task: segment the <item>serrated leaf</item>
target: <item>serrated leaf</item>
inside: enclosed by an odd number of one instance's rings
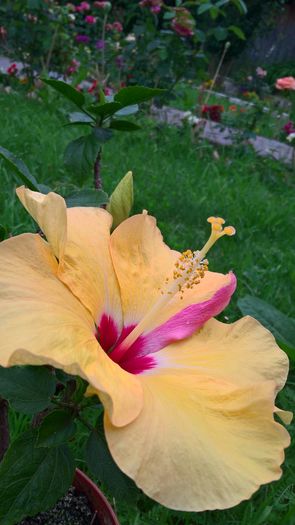
[[[89,437],[86,446],[86,460],[88,467],[95,477],[108,487],[113,496],[119,499],[123,499],[126,501],[133,501],[137,497],[138,493],[135,483],[122,472],[112,458],[105,440],[97,431],[93,431]]]
[[[116,112],[114,116],[117,117],[123,117],[135,114],[136,113],[139,111],[139,107],[138,104],[133,104],[135,105],[131,105],[127,106]]]
[[[113,229],[117,227],[121,222],[128,218],[133,205],[133,178],[131,170],[123,178],[119,183],[110,197],[109,202],[106,209],[113,217]]]
[[[0,146],[0,156],[4,159],[17,175],[24,184],[30,189],[34,191],[39,191],[39,185],[35,177],[31,174],[29,170],[23,161],[15,156],[15,155],[8,150]]]
[[[69,195],[65,200],[68,208],[73,207],[100,207],[108,202],[108,196],[105,192],[101,190],[89,189],[83,189]]]
[[[8,400],[13,408],[17,411],[30,415],[36,414],[48,407],[51,398],[55,392],[56,384],[55,378],[50,369],[39,366],[15,366],[8,368],[0,367],[0,396]]]
[[[113,129],[121,131],[125,131],[130,132],[138,130],[142,128],[138,125],[132,122],[125,120],[112,120],[112,122],[110,124],[110,128]]]
[[[210,10],[213,6],[213,5],[210,1],[199,6],[197,10],[197,14],[199,15],[204,13]]]
[[[57,91],[61,94],[66,98],[72,102],[78,107],[81,109],[85,103],[85,98],[83,94],[74,88],[70,85],[62,81],[51,79],[49,79],[41,78],[42,81]]]
[[[36,433],[29,431],[17,439],[10,447],[0,465],[0,524],[14,525],[26,517],[33,516],[52,507],[60,497],[64,495],[72,483],[75,468],[73,456],[68,447],[64,445],[59,447],[51,448],[36,448]]]
[[[93,169],[95,161],[101,147],[101,142],[93,132],[82,136],[68,144],[64,153],[64,164],[69,171],[82,179],[88,175]]]
[[[7,234],[6,226],[5,228],[1,223],[0,226],[0,242],[2,241],[6,238]]]
[[[232,25],[227,28],[234,33],[237,37],[243,40],[247,39],[246,38],[244,33],[239,27]]]
[[[64,443],[68,440],[75,434],[76,430],[76,425],[73,419],[72,414],[68,410],[60,408],[52,411],[47,415],[44,418],[38,430],[37,447],[51,447],[58,446]]]
[[[96,116],[101,118],[104,119],[114,114],[123,107],[122,106],[119,102],[109,102],[104,104],[98,105],[93,104],[93,105],[87,107],[87,110]]]
[[[156,96],[159,96],[166,92],[166,90],[157,88],[152,88],[140,86],[132,86],[123,88],[115,95],[114,100],[120,103],[123,107],[136,104],[139,104],[150,100]]]
[[[273,306],[266,302],[254,296],[248,295],[238,300],[237,304],[243,315],[249,315],[255,318],[268,329],[272,332],[278,343],[288,355],[291,360],[295,362],[295,319],[290,318]]]

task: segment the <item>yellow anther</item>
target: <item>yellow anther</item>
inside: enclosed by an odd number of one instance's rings
[[[211,223],[212,227],[212,230],[219,232],[223,231],[222,230],[222,225],[220,223],[214,222],[216,223]]]
[[[235,235],[236,231],[234,227],[232,226],[229,226],[225,227],[223,231],[225,235],[226,235],[230,236]]]
[[[208,218],[207,221],[208,222],[212,224],[216,223],[221,225],[225,223],[225,220],[223,218],[219,217],[216,217],[212,216]]]

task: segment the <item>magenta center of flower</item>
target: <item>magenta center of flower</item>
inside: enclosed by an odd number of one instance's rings
[[[118,351],[125,338],[129,335],[135,327],[135,325],[131,325],[123,328],[120,333],[115,322],[112,317],[105,314],[103,314],[95,335],[100,345],[113,361],[117,363],[126,371],[133,374],[140,374],[156,366],[155,358],[151,355],[142,355],[141,348],[142,346],[140,340],[134,349],[134,351],[124,353],[123,355]],[[134,346],[132,345],[132,351]]]

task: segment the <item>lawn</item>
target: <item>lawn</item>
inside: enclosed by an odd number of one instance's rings
[[[235,238],[223,238],[209,255],[210,270],[226,272],[232,269],[238,277],[238,288],[230,306],[221,316],[221,320],[232,322],[240,316],[236,300],[248,293],[268,301],[288,315],[295,317],[294,287],[295,283],[294,254],[294,221],[295,209],[294,172],[278,162],[257,157],[251,148],[236,146],[229,149],[217,148],[209,144],[192,142],[189,128],[178,129],[160,125],[141,115],[142,130],[133,134],[119,134],[105,146],[102,171],[105,190],[110,192],[128,170],[133,170],[135,183],[135,211],[139,212],[144,208],[157,218],[165,239],[170,246],[180,250],[201,248],[210,232],[205,219],[212,214],[222,216],[238,230]],[[65,146],[69,140],[81,134],[81,130],[65,127],[67,110],[56,96],[46,101],[29,100],[20,94],[0,94],[2,125],[0,131],[0,144],[22,158],[38,180],[66,194],[76,182],[63,168],[62,159]],[[262,488],[252,499],[230,510],[193,514],[168,511],[142,496],[136,507],[115,502],[121,525],[253,525],[292,525],[295,521],[295,496],[293,487],[295,462],[291,447],[288,452],[282,480]],[[2,191],[0,195],[1,221],[13,235],[29,230],[34,231],[34,225],[15,197],[16,182],[11,172],[1,162]],[[295,399],[294,390],[295,374],[291,372],[288,386],[281,396],[281,406],[291,410]],[[12,421],[14,433],[23,421],[15,416]],[[86,174],[83,183],[86,187],[92,183],[91,174]]]

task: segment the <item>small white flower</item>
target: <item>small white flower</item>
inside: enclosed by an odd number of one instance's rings
[[[290,133],[287,137],[287,139],[290,143],[291,142],[295,139],[295,132]]]

